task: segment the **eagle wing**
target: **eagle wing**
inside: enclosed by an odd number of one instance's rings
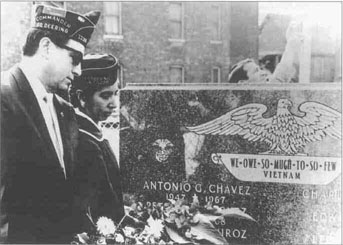
[[[295,116],[294,117],[299,127],[298,130],[298,137],[304,139],[308,142],[312,142],[317,141],[322,139],[326,136],[332,137],[336,139],[341,139],[341,114],[335,110],[325,105],[315,102],[303,102],[299,107],[299,111],[300,111],[306,114],[302,117]]]
[[[230,111],[223,115],[217,118],[200,125],[191,127],[186,127],[191,131],[197,134],[214,135],[241,135],[245,139],[252,141],[262,140],[268,143],[272,143],[273,134],[272,125],[272,118],[263,118],[262,115],[267,111],[267,107],[262,104],[248,104]]]

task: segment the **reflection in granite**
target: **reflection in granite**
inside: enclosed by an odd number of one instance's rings
[[[195,195],[199,196],[199,201],[203,203],[210,201],[221,207],[239,207],[255,219],[258,223],[232,218],[226,219],[224,224],[215,225],[229,243],[240,244],[302,244],[329,244],[340,243],[341,215],[341,176],[333,180],[327,185],[317,185],[242,181],[237,179],[221,165],[214,164],[211,158],[211,153],[246,154],[253,155],[268,151],[269,145],[263,141],[251,142],[238,135],[198,135],[188,131],[186,127],[199,125],[214,119],[238,107],[251,103],[265,104],[268,108],[263,117],[268,118],[276,114],[278,100],[283,97],[293,102],[292,113],[301,116],[297,109],[298,105],[306,101],[313,101],[321,103],[341,113],[341,91],[307,90],[162,90],[123,90],[121,94],[121,103],[120,162],[122,170],[124,191],[133,194],[147,201],[164,201],[168,198],[184,195],[186,199],[190,199]],[[320,141],[308,143],[303,151],[309,156],[320,157],[341,157],[341,140],[325,137]]]

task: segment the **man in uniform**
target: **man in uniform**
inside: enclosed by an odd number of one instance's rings
[[[23,50],[23,57],[21,62],[13,67],[1,77],[1,168],[0,203],[0,220],[1,242],[8,243],[68,243],[72,238],[73,229],[71,180],[73,176],[73,166],[75,159],[75,149],[77,144],[78,130],[74,112],[71,105],[58,96],[57,92],[67,90],[73,79],[81,74],[80,64],[84,51],[99,18],[100,12],[96,11],[83,15],[57,8],[41,5],[36,6],[34,26],[30,29]]]

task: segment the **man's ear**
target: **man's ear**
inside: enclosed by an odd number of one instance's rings
[[[49,37],[44,37],[40,40],[39,45],[39,50],[40,55],[46,59],[48,59],[49,55],[49,54],[51,51],[52,46],[52,42]]]
[[[83,91],[78,89],[77,91],[76,89],[76,95],[81,107],[84,108],[85,106],[86,101],[85,103],[85,97],[83,93]]]

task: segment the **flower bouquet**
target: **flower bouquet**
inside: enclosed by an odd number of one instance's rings
[[[221,208],[214,205],[210,202],[203,206],[200,206],[198,199],[195,195],[192,202],[190,203],[183,199],[175,200],[168,200],[164,203],[136,202],[132,202],[130,206],[125,206],[125,214],[121,221],[117,224],[107,217],[100,217],[95,225],[96,229],[95,234],[88,234],[85,232],[77,235],[72,243],[75,244],[228,244],[226,240],[219,231],[215,228],[214,223],[223,220],[228,217],[233,217],[241,219],[245,219],[256,222],[252,217],[238,208]]]

